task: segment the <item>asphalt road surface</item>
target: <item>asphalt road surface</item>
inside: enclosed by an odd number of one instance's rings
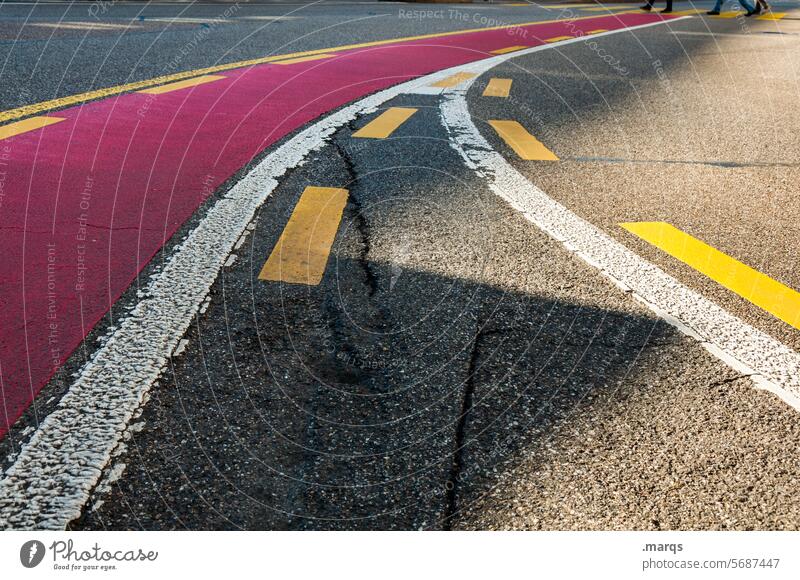
[[[800,274],[796,265],[800,216],[800,5],[777,1],[770,15],[706,17],[711,3],[677,3],[673,15],[641,12],[633,4],[417,4],[374,2],[160,4],[117,2],[0,3],[0,305],[0,528],[103,529],[798,529],[800,525]]]

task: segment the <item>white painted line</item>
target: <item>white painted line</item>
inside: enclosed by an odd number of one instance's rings
[[[122,447],[127,426],[147,399],[149,390],[156,381],[197,313],[238,239],[246,229],[251,229],[255,213],[276,187],[279,179],[289,169],[302,164],[307,155],[322,148],[337,129],[361,115],[373,114],[385,102],[397,96],[458,72],[482,72],[511,58],[582,41],[578,38],[493,57],[473,64],[455,67],[387,89],[344,108],[305,129],[266,157],[214,205],[198,225],[174,251],[164,268],[152,276],[144,296],[97,350],[51,414],[47,416],[0,481],[0,529],[61,529],[78,516],[115,451]],[[598,34],[590,38],[663,24],[660,22]]]
[[[441,115],[450,135],[450,142],[470,167],[488,180],[490,188],[529,221],[562,243],[567,250],[598,270],[622,288],[629,288],[633,295],[666,321],[700,342],[713,355],[740,373],[752,378],[757,387],[773,392],[795,409],[800,410],[800,354],[741,320],[634,253],[548,196],[509,164],[482,136],[470,117],[465,96],[471,81],[447,91],[441,106]]]

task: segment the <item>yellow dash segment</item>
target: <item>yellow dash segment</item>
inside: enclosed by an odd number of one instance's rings
[[[390,136],[396,129],[413,115],[419,109],[413,108],[391,107],[372,121],[353,134],[353,137],[362,138],[371,138],[382,139]]]
[[[495,55],[506,54],[512,52],[518,51],[522,49],[528,48],[528,46],[522,45],[514,45],[516,46],[511,46],[491,51],[491,54],[497,54]]]
[[[491,97],[507,98],[509,96],[512,83],[512,79],[492,78],[487,85],[482,95],[484,96]]]
[[[721,18],[728,19],[746,15],[744,11],[733,11],[731,12],[724,12],[718,15],[711,16],[714,18]]]
[[[331,247],[335,238],[349,193],[347,189],[308,186],[304,191],[277,243],[260,272],[258,279],[310,285],[318,285],[321,281],[327,265]]]
[[[770,12],[756,17],[757,20],[777,21],[783,19],[788,13],[782,12]]]
[[[702,273],[721,285],[794,327],[800,329],[800,293],[735,259],[665,222],[635,222],[619,224],[620,226]]]
[[[588,35],[596,34],[604,32],[608,32],[608,29],[596,29],[586,32],[587,36]]]
[[[0,140],[2,140],[24,133],[66,120],[64,118],[41,116],[27,119],[2,126],[0,126]]]
[[[608,12],[616,10],[625,9],[629,10],[631,6],[621,5],[616,6],[605,6],[601,7],[581,8],[581,11],[590,12]]]
[[[545,42],[550,43],[560,42],[561,41],[574,38],[573,36],[556,36],[558,37],[554,37],[546,39],[545,38]]]
[[[677,11],[670,14],[673,16],[685,16],[701,14],[707,11],[704,9],[688,9],[690,10]]]
[[[278,65],[287,65],[319,60],[330,58],[337,56],[336,54],[320,54],[300,57],[277,61],[272,64]]]
[[[431,85],[433,87],[447,88],[455,86],[475,77],[476,75],[472,73],[465,73],[457,73],[441,80]]]
[[[522,125],[515,121],[503,120],[489,120],[488,122],[495,130],[502,139],[524,160],[557,161],[559,158],[526,130]]]
[[[149,94],[160,94],[167,93],[220,80],[227,78],[225,76],[217,75],[206,75],[198,77],[146,89],[139,91],[140,93]]]

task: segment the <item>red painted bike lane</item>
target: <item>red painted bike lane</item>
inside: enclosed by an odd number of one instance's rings
[[[641,13],[468,33],[332,53],[335,57],[286,65],[271,63],[218,73],[224,79],[158,95],[130,93],[48,114],[66,120],[0,141],[0,256],[0,397],[0,437],[4,436],[49,379],[164,244],[216,188],[271,144],[324,113],[371,93],[431,72],[485,58],[494,50],[520,45],[537,46],[549,38],[602,29],[612,30],[660,21],[659,15]]]

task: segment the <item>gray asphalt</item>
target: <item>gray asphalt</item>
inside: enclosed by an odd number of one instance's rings
[[[211,290],[210,299],[131,430],[131,439],[73,529],[793,529],[800,525],[797,482],[800,477],[800,423],[795,410],[761,390],[639,304],[504,204],[451,148],[439,115],[439,96],[406,96],[386,104],[420,108],[389,140],[357,140],[351,136],[368,118],[340,130],[328,146],[288,175],[258,214],[253,233]],[[619,221],[668,220],[796,287],[796,173],[797,22],[757,22],[743,35],[740,21],[691,20],[515,58],[486,74],[467,95],[471,114],[488,140],[543,190],[675,276],[787,344],[797,347],[797,332],[620,231]],[[399,5],[317,6],[308,21],[282,21],[274,38],[260,33],[242,42],[252,22],[214,26],[203,51],[185,56],[187,68],[280,52],[476,25],[444,19],[408,22],[396,17]],[[43,56],[35,74],[18,65],[2,70],[30,92],[1,94],[6,107],[67,93],[158,75],[194,31],[176,29],[167,33],[139,31],[113,49],[115,34],[90,33],[97,52],[125,63],[121,72],[80,50],[83,74],[65,74],[76,89],[54,88],[45,71],[65,71],[62,53],[82,42],[75,38],[14,44],[12,61],[29,63],[35,42]],[[345,186],[351,194],[323,282],[317,288],[264,282],[256,277],[307,185]],[[519,162],[482,119],[517,119],[563,159],[559,164]],[[368,27],[338,26],[289,45],[287,41],[311,23],[340,23],[386,9],[396,16],[374,18]],[[549,13],[535,8],[469,7],[519,22],[546,18]],[[488,77],[513,78],[512,98],[489,99],[479,96]],[[288,6],[244,6],[261,14],[285,13]],[[140,7],[119,4],[123,20]],[[194,6],[193,11],[220,10],[222,6]],[[610,66],[598,49],[620,61]]]

